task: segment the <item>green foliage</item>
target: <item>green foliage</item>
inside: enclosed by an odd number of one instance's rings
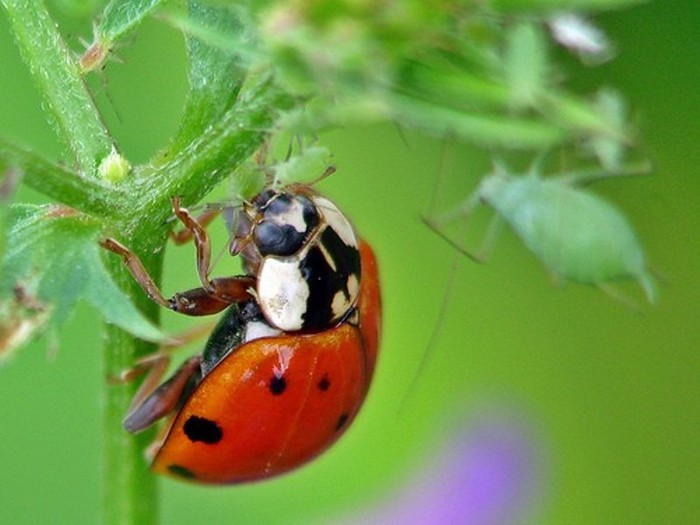
[[[610,9],[625,7],[644,2],[648,0],[492,0],[491,3],[493,7],[497,9],[523,11],[529,11],[533,10],[554,12],[558,11],[583,10]]]
[[[101,312],[107,322],[113,323],[141,338],[152,341],[164,341],[166,336],[142,316],[115,283],[104,266],[97,242],[101,227],[98,222],[77,214],[72,209],[54,206],[15,205],[12,210],[10,220],[12,227],[9,232],[8,244],[0,274],[0,290],[4,290],[7,297],[12,287],[23,286],[25,294],[34,298],[43,304],[52,306],[51,326],[57,329],[65,322],[79,300],[86,300]]]
[[[547,50],[544,37],[541,28],[531,24],[516,25],[508,34],[503,61],[506,83],[508,87],[508,98],[513,109],[520,110],[535,107],[546,91],[551,75],[547,58]]]
[[[101,179],[102,179],[109,183],[114,184],[118,183],[125,179],[129,174],[131,167],[127,160],[114,149],[108,156],[103,159],[98,167],[98,173]]]
[[[105,8],[94,28],[94,41],[83,54],[79,61],[81,73],[85,74],[98,69],[102,67],[116,43],[133,32],[147,17],[153,14],[167,2],[167,0],[111,0]]]
[[[49,0],[48,4],[50,8],[54,5],[58,12],[75,19],[87,19],[95,14],[99,6],[105,3],[104,0]]]
[[[550,25],[555,19],[548,9],[571,9],[571,2],[530,3],[532,9],[525,15],[507,13],[514,5],[485,5],[481,2],[441,2],[428,4],[417,0],[405,2],[350,2],[327,0],[323,2],[274,2],[261,16],[259,41],[267,47],[287,87],[301,94],[325,97],[334,103],[325,108],[320,104],[302,116],[300,125],[321,128],[351,121],[368,121],[391,118],[404,125],[417,126],[440,136],[448,135],[498,148],[540,151],[544,147],[563,146],[599,140],[625,140],[610,125],[592,99],[568,94],[551,59]],[[620,3],[589,2],[589,9],[615,7]]]
[[[7,311],[15,334],[23,320],[11,312],[31,310],[34,298],[42,315],[33,327],[61,325],[81,297],[100,309],[106,320],[140,338],[159,341],[163,336],[148,319],[158,317],[113,254],[99,254],[97,238],[112,235],[141,255],[146,268],[159,280],[172,196],[180,196],[185,207],[195,203],[246,162],[278,131],[314,135],[334,126],[388,120],[435,135],[486,146],[496,159],[515,151],[530,159],[552,150],[566,154],[571,170],[594,161],[607,173],[624,172],[633,143],[622,96],[608,89],[582,96],[569,92],[554,60],[554,45],[572,46],[552,36],[551,26],[557,13],[574,9],[594,11],[634,4],[633,0],[471,0],[426,2],[422,0],[348,0],[239,2],[189,1],[185,11],[179,3],[162,0],[112,0],[96,20],[93,44],[79,57],[69,50],[42,1],[1,0],[22,55],[45,102],[47,115],[65,147],[62,163],[50,160],[8,139],[0,138],[0,168],[60,204],[47,207],[18,206],[0,219],[10,230],[4,244],[0,314]],[[552,271],[568,279],[601,285],[618,278],[638,279],[652,300],[653,292],[640,246],[626,220],[613,207],[561,179],[509,178],[500,187],[484,180],[477,193],[497,211]],[[82,77],[101,67],[147,19],[155,15],[186,33],[189,58],[189,89],[182,120],[170,141],[145,164],[135,164],[119,151]],[[104,462],[115,469],[126,456],[125,475],[108,482],[106,521],[118,520],[120,498],[133,500],[134,488],[149,483],[133,462],[133,441],[113,442],[116,452]],[[268,168],[278,181],[308,180],[321,174],[328,155],[324,148],[313,146]],[[106,370],[115,375],[142,353],[153,350],[110,325],[105,355]],[[129,401],[122,390],[111,395],[105,424],[116,426]],[[151,507],[146,501],[123,519],[134,521]],[[583,241],[580,233],[596,230]],[[527,221],[534,212],[536,225]]]
[[[104,10],[95,29],[98,39],[107,42],[114,42],[125,37],[135,30],[147,17],[152,15],[168,1],[166,0],[111,0]]]
[[[126,195],[118,187],[111,187],[100,179],[81,175],[26,148],[4,138],[0,138],[0,157],[4,166],[10,167],[22,175],[24,183],[36,189],[52,199],[94,216],[103,217],[115,217],[118,212],[115,204],[122,199],[126,199]]]
[[[94,242],[99,232],[118,232],[139,249],[142,239],[157,239],[161,244],[166,236],[154,233],[154,229],[162,228],[169,213],[171,196],[180,194],[187,203],[199,200],[236,166],[250,156],[271,127],[279,111],[288,105],[288,100],[264,72],[251,76],[242,92],[243,71],[237,67],[235,54],[211,46],[190,36],[191,90],[184,119],[176,138],[168,149],[156,154],[152,163],[129,170],[130,163],[114,149],[93,160],[92,156],[104,146],[102,136],[109,142],[107,131],[99,124],[100,132],[90,135],[91,123],[101,120],[77,71],[76,64],[70,54],[46,54],[47,40],[39,30],[36,38],[30,38],[23,31],[20,41],[28,61],[36,71],[51,70],[51,74],[38,82],[48,101],[55,100],[56,113],[68,123],[60,130],[70,143],[74,161],[81,167],[89,159],[93,168],[85,172],[74,171],[0,137],[0,158],[4,165],[23,174],[25,183],[54,199],[97,220],[91,223],[91,237],[77,229],[62,230],[62,236],[76,235],[84,243]],[[81,264],[87,274],[93,277],[88,288],[80,287],[80,293],[92,294],[91,301],[101,308],[107,319],[140,337],[152,340],[161,338],[132,304],[128,296],[114,288],[112,280],[107,277],[99,257],[87,257]],[[68,313],[76,299],[72,294],[67,298],[62,297],[63,289],[44,277],[52,273],[50,250],[43,248],[30,252],[7,252],[6,257],[25,257],[41,286],[40,299],[50,305],[61,304],[61,309],[50,308],[52,312]],[[219,30],[233,31],[241,25],[232,12],[192,3],[193,18],[203,24],[208,21]],[[112,22],[105,27],[123,27],[128,19],[132,23],[147,5],[142,3],[128,11],[123,2],[118,10],[112,3],[107,15],[121,17],[123,24]],[[25,280],[28,268],[5,262],[4,277],[8,283]],[[66,78],[71,78],[76,89],[68,93],[73,101],[85,98],[91,102],[77,111],[73,105],[60,102],[66,94]],[[61,254],[61,247],[72,247],[59,259],[74,262],[80,250],[66,241],[53,246]],[[46,14],[37,9],[37,26],[48,32]],[[108,311],[96,300],[100,296],[108,297],[114,308]],[[85,128],[75,122],[88,110],[90,114]],[[19,242],[21,229],[14,225],[13,241]],[[16,11],[8,4],[9,11],[29,16],[22,8]],[[150,214],[154,222],[143,222],[143,213]],[[35,221],[36,228],[53,223]],[[7,295],[12,287],[8,285],[4,288]],[[53,324],[61,324],[62,317]]]

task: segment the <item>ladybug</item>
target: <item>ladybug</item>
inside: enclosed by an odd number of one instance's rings
[[[164,299],[136,255],[113,239],[103,239],[102,246],[121,255],[137,281],[154,301],[186,315],[204,315],[225,311],[201,354],[188,359],[171,377],[146,396],[139,396],[123,424],[129,432],[139,432],[164,417],[171,416],[158,443],[151,449],[153,471],[193,482],[223,484],[257,480],[278,475],[300,466],[327,449],[347,429],[361,405],[369,387],[377,357],[381,320],[381,302],[377,263],[370,245],[358,238],[352,226],[335,204],[303,185],[293,185],[281,190],[267,188],[228,218],[233,234],[229,252],[242,258],[245,275],[209,279],[210,246],[205,228],[173,199],[174,212],[194,238],[198,270],[203,286]]]

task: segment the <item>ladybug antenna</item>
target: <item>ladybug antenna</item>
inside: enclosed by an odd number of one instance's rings
[[[251,203],[245,199],[239,197],[240,204],[233,205],[229,204],[223,206],[220,210],[228,232],[234,232],[238,225],[239,211],[251,206]]]
[[[329,165],[324,171],[321,175],[307,183],[306,185],[311,187],[319,183],[336,172],[335,166]]]

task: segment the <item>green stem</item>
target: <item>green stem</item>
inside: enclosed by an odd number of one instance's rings
[[[119,188],[105,183],[98,179],[83,177],[74,172],[6,139],[0,138],[0,158],[3,164],[9,165],[23,173],[23,182],[29,186],[56,201],[97,217],[114,218],[119,216],[118,203],[128,201],[126,193]]]
[[[80,75],[80,70],[70,51],[65,44],[55,24],[41,0],[0,0],[7,12],[10,25],[23,57],[52,115],[52,120],[56,125],[59,137],[66,142],[70,149],[80,172],[85,175],[94,176],[96,164],[112,150],[112,141],[101,120],[92,98]]]
[[[152,163],[158,167],[154,171],[150,168],[136,176],[132,183],[135,187],[128,191],[137,198],[131,202],[130,215],[134,222],[124,225],[127,232],[141,227],[142,217],[147,216],[155,223],[164,222],[171,214],[171,198],[180,195],[185,206],[198,202],[254,153],[272,129],[280,112],[291,107],[294,101],[290,96],[281,90],[267,74],[261,74],[250,83],[231,109],[170,160],[158,166],[158,159]]]
[[[104,441],[103,452],[104,456],[102,516],[104,525],[149,525],[158,523],[158,486],[144,453],[154,438],[153,430],[134,436],[129,435],[121,426],[135,392],[135,384],[105,381],[103,397],[104,408],[103,419]],[[137,358],[155,351],[157,347],[137,339],[115,326],[106,324],[103,354],[104,371],[107,378],[116,378],[122,372],[132,366]],[[136,285],[119,258],[107,257],[113,275],[120,284],[131,290],[136,303],[154,323],[158,322],[160,308],[151,302]],[[159,283],[162,270],[162,250],[151,258],[142,257],[142,261],[153,277]]]

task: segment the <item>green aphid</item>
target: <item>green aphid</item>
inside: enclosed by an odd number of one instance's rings
[[[513,229],[529,249],[556,275],[573,281],[591,285],[603,285],[615,281],[633,279],[639,282],[649,301],[653,303],[657,297],[653,279],[648,270],[644,254],[636,235],[626,218],[613,206],[592,193],[576,187],[563,178],[544,179],[536,175],[517,177],[499,173],[483,179],[478,190],[480,199],[491,206]]]
[[[535,174],[515,176],[499,171],[484,178],[463,212],[469,213],[479,202],[489,205],[497,214],[497,219],[505,220],[525,244],[556,277],[599,287],[619,296],[610,285],[616,281],[637,280],[650,303],[654,303],[656,299],[655,283],[646,263],[645,256],[636,235],[628,221],[615,207],[593,194],[576,186],[574,178],[543,178]]]

